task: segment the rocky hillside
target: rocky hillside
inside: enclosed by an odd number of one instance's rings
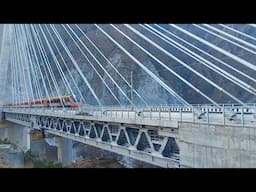
[[[131,71],[133,71],[133,81],[134,89],[144,98],[146,102],[152,105],[157,104],[166,104],[177,103],[176,99],[147,74],[144,70],[129,57],[111,41],[98,29],[93,25],[79,25],[84,32],[93,43],[97,46],[97,49],[89,42],[83,33],[72,23],[71,27],[77,34],[80,40],[84,42],[84,47],[74,34],[67,27],[65,31],[61,25],[55,25],[56,29],[59,33],[65,44],[83,73],[102,103],[106,105],[118,104],[99,76],[100,75],[122,104],[129,104],[127,99],[112,81],[111,78],[115,80],[129,98],[130,96],[130,89],[125,82],[107,61],[102,56],[97,50],[99,49],[105,56],[116,68],[119,73],[129,82]],[[170,87],[185,99],[191,103],[204,103],[209,102],[182,82],[144,52],[109,25],[103,24],[98,25],[109,34],[146,67],[149,69]],[[119,29],[142,46],[181,76],[208,95],[216,101],[222,103],[234,102],[232,99],[183,66],[174,59],[168,56],[140,37],[123,25],[115,25]],[[145,29],[138,25],[131,25],[137,30],[167,50],[171,54],[190,66],[215,83],[223,87],[230,93],[246,102],[256,102],[255,96],[243,90],[239,87],[184,53],[155,36],[150,33]],[[71,73],[86,100],[90,104],[98,104],[71,60],[65,49],[57,39],[51,28],[48,28],[56,42],[59,52],[55,47],[51,38],[46,29],[46,25],[42,27],[48,40],[52,45],[53,51],[63,70],[75,94],[79,96],[71,77]],[[255,65],[256,61],[255,54],[249,52],[201,29],[190,24],[177,25],[183,28],[205,40]],[[253,77],[255,72],[244,66],[235,60],[223,54],[169,25],[165,24],[159,25],[183,39],[241,71]],[[200,55],[206,59],[237,77],[240,78],[250,85],[256,88],[256,84],[248,79],[229,69],[213,59],[181,41],[181,40],[170,35],[172,39]],[[61,90],[61,94],[68,93],[52,56],[51,52],[47,49],[47,45],[43,37],[43,44],[46,48],[46,53],[59,86]],[[242,24],[236,24],[234,25],[229,25],[241,31],[254,36],[256,31],[254,27]],[[220,26],[213,24],[218,28],[255,45],[255,41],[251,40]],[[134,94],[134,103],[138,105],[143,104],[139,97]],[[46,81],[48,75],[43,71],[42,60],[40,60],[43,74]],[[86,46],[99,62],[94,60],[91,54],[85,49]],[[51,80],[47,87],[54,86]],[[65,66],[62,57],[66,62],[68,69]],[[43,33],[37,28],[41,37]],[[99,74],[95,73],[96,68]],[[53,90],[54,95],[58,94]],[[76,46],[80,46],[81,50]]]
[[[176,103],[175,99],[147,74],[100,31],[94,25],[79,25],[87,35],[112,63],[125,78],[128,81],[130,81],[130,70],[134,72],[133,77],[134,87],[143,97],[149,104],[159,104]],[[99,25],[123,46],[136,58],[145,66],[162,79],[166,84],[172,88],[186,99],[192,103],[208,102],[194,91],[161,66],[136,46],[125,38],[109,25]],[[230,98],[218,90],[201,78],[191,72],[176,61],[167,56],[122,25],[116,25],[121,30],[127,34],[137,42],[156,56],[164,63],[186,79],[218,102],[233,102]],[[146,30],[136,24],[132,26],[148,37],[157,42],[175,56],[217,84],[224,87],[232,94],[242,99],[246,102],[250,102],[255,101],[255,97],[244,91],[236,85],[217,74],[187,55],[167,44],[160,39],[155,37]],[[56,25],[57,28],[66,42],[71,52],[94,89],[96,93],[104,104],[115,104],[116,102],[93,69],[86,60],[75,44],[61,26]],[[226,50],[254,64],[255,64],[255,55],[245,50],[192,25],[178,25],[197,35],[205,40]],[[178,36],[229,64],[238,69],[253,77],[254,71],[250,70],[234,60],[207,46],[174,28],[167,25],[161,25]],[[71,25],[78,34],[80,38],[96,57],[103,67],[108,71],[112,78],[116,80],[129,97],[130,91],[127,85],[113,69],[109,63],[105,61],[83,34],[77,30],[75,26]],[[98,64],[94,61],[89,53],[83,49],[91,62],[123,104],[129,103]],[[84,83],[75,70],[73,65],[69,63],[72,73],[76,76],[78,83],[86,97],[89,103],[95,103],[95,101]],[[255,29],[246,25],[234,25],[235,28],[253,35],[256,33]],[[200,54],[211,61],[218,66],[230,72],[237,77],[242,78],[239,74],[231,71],[219,63],[213,60],[206,55]],[[141,104],[141,100],[135,96],[134,99],[136,104]],[[248,79],[243,79],[250,85],[256,87],[255,83],[248,81]],[[68,57],[63,48],[61,52],[68,61]],[[198,52],[194,48],[187,46],[190,50]],[[219,29],[228,30],[218,26]],[[172,38],[181,43],[178,39]],[[243,36],[237,36],[243,39]]]
[[[70,164],[72,165],[67,166],[67,168],[124,168],[124,166],[119,163],[114,159],[97,158],[96,159],[88,160],[83,160]]]

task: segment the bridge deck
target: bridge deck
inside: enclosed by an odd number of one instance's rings
[[[35,115],[43,116],[47,116],[69,118],[75,119],[108,122],[117,123],[134,124],[144,126],[153,126],[178,128],[178,123],[183,121],[188,122],[193,122],[215,124],[224,124],[237,126],[241,126],[254,127],[256,122],[256,117],[255,113],[256,109],[255,106],[242,110],[238,107],[230,108],[224,110],[210,106],[204,106],[206,107],[194,108],[181,108],[165,107],[140,109],[128,108],[127,109],[115,107],[103,108],[95,107],[87,109],[84,111],[69,109],[64,109],[20,108],[4,108],[3,111],[6,112],[10,112]]]

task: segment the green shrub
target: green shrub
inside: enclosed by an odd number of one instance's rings
[[[0,144],[13,144],[7,139],[9,138],[7,138],[2,139],[4,140],[0,139]]]
[[[29,163],[33,163],[34,167],[37,168],[62,168],[62,164],[58,162],[49,161],[40,159],[40,157],[39,156],[32,153],[31,150],[28,150],[24,155],[24,162],[25,164],[31,162]]]
[[[31,150],[28,150],[28,151],[24,153],[24,163],[30,162],[34,162],[38,160],[39,160],[39,156],[34,154],[33,154]]]

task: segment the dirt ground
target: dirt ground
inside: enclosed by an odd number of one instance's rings
[[[1,162],[0,164],[0,168],[12,168],[9,164]]]
[[[67,166],[67,168],[125,168],[124,166],[119,163],[119,162],[114,159],[104,158],[95,158],[97,159],[87,160],[83,160],[70,164],[72,165]]]

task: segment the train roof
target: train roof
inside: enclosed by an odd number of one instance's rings
[[[72,96],[70,95],[66,95],[64,96],[58,96],[46,98],[40,99],[38,100],[47,100],[56,99],[65,98],[69,98]]]
[[[17,105],[26,103],[31,102],[42,101],[47,100],[60,99],[65,98],[69,98],[72,96],[70,95],[65,95],[63,96],[56,96],[47,98],[37,99],[26,101],[17,102],[5,104],[6,105],[14,104],[14,105],[18,104]]]

